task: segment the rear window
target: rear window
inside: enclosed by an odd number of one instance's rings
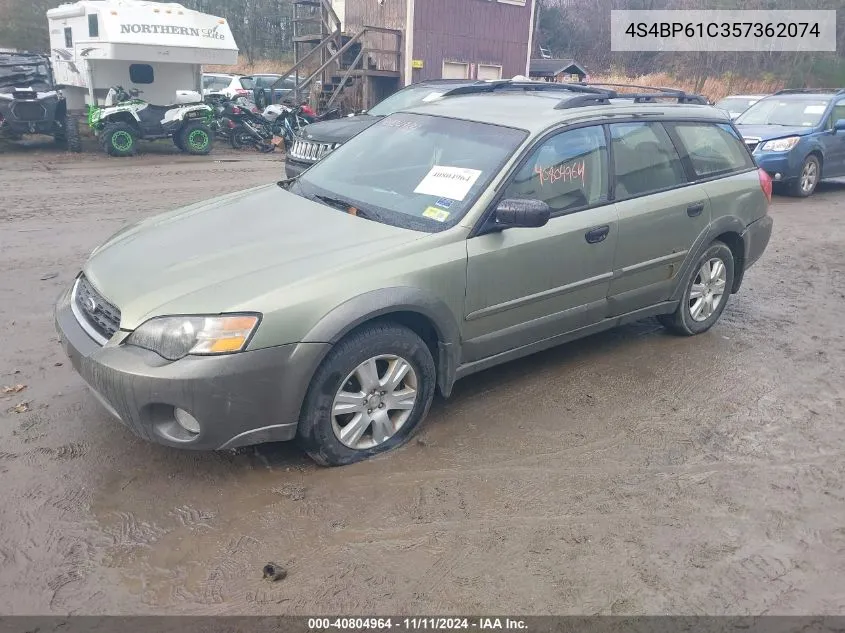
[[[247,90],[253,90],[255,87],[255,81],[250,77],[244,77],[239,80],[241,88]]]
[[[211,91],[221,91],[227,89],[231,83],[233,77],[221,76],[203,76],[203,89]]]
[[[697,178],[704,178],[749,169],[755,166],[746,148],[740,139],[738,139],[731,126],[725,124],[691,123],[677,123],[672,126],[681,142],[683,150]]]

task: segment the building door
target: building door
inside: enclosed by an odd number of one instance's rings
[[[443,61],[443,69],[442,78],[447,79],[469,79],[469,63]]]
[[[502,67],[498,65],[480,64],[479,63],[477,77],[480,80],[497,80],[502,78]]]

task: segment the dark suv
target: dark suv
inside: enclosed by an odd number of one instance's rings
[[[23,53],[0,53],[0,136],[17,139],[26,134],[43,134],[53,136],[57,142],[74,152],[82,151],[77,119],[67,115],[66,101],[55,87],[49,59],[39,54]]]
[[[367,128],[389,115],[401,110],[438,99],[451,90],[478,82],[474,80],[441,80],[423,81],[407,87],[386,98],[370,110],[359,114],[339,119],[314,123],[305,127],[299,139],[295,141],[287,153],[286,162],[286,176],[289,178],[297,176],[324,156]]]

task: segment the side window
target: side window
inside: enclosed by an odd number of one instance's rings
[[[837,120],[845,119],[845,101],[840,101],[835,104],[832,113],[829,128],[833,128],[833,126]]]
[[[130,74],[130,81],[135,84],[152,84],[154,81],[154,71],[151,65],[143,64],[131,64],[129,68]]]
[[[73,46],[72,28],[69,27],[64,28],[64,32],[65,46],[68,48],[72,48]]]
[[[88,23],[89,37],[99,37],[99,27],[98,14],[94,13],[88,15]]]
[[[616,178],[616,200],[622,200],[678,186],[685,183],[686,179],[680,158],[666,131],[660,123],[647,122],[610,124],[614,166]]]
[[[569,213],[607,200],[608,179],[606,138],[602,126],[595,126],[566,131],[548,139],[535,149],[527,162],[517,173],[505,191],[504,198],[525,198],[542,200],[550,206],[553,213]]]
[[[731,126],[726,124],[691,123],[675,123],[673,127],[682,146],[682,151],[689,160],[693,170],[698,178],[705,178],[720,174],[749,169],[754,166],[746,148],[736,136]]]

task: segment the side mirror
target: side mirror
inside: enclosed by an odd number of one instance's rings
[[[839,119],[835,121],[834,126],[834,130],[836,131],[840,131],[845,130],[845,119]]]
[[[542,201],[533,199],[507,199],[501,201],[496,208],[495,215],[496,225],[501,228],[532,228],[541,227],[547,224],[550,218],[551,210],[548,204]]]

